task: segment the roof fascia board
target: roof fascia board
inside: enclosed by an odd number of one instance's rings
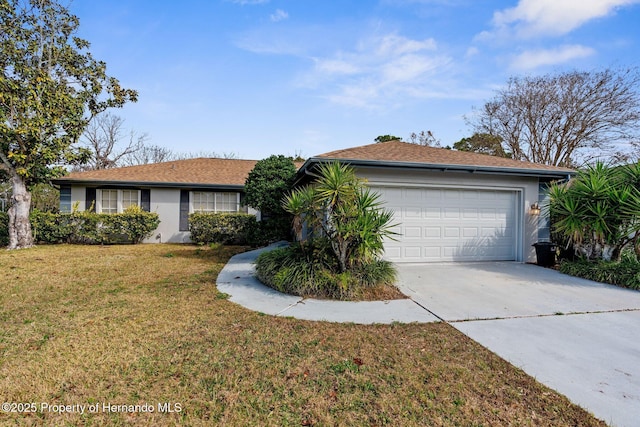
[[[98,187],[101,186],[126,187],[136,186],[138,187],[161,188],[178,188],[201,189],[212,189],[237,190],[244,191],[244,185],[236,184],[223,184],[187,183],[155,182],[133,181],[119,181],[97,180],[78,180],[61,178],[61,179],[52,180],[52,183],[58,185],[72,185]]]
[[[445,172],[463,172],[502,175],[511,175],[537,177],[543,177],[563,179],[574,176],[576,171],[554,171],[537,169],[517,168],[506,168],[485,166],[446,164],[418,163],[409,162],[374,160],[348,159],[322,158],[309,158],[302,167],[300,171],[304,173],[315,164],[337,161],[348,163],[355,166],[381,168],[406,169],[416,169],[433,170]]]

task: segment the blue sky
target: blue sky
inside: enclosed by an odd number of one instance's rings
[[[546,74],[565,70],[592,70],[640,65],[640,0],[334,0],[73,0],[69,9],[80,18],[80,35],[90,41],[93,55],[107,64],[109,74],[118,78],[125,87],[139,90],[139,102],[112,112],[124,118],[126,128],[150,135],[150,142],[180,152],[234,153],[242,158],[259,159],[275,154],[310,156],[342,148],[371,143],[378,134],[393,134],[407,139],[411,133],[430,130],[445,146],[472,134],[463,117],[482,105],[510,76]]]

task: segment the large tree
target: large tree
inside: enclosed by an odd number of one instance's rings
[[[500,136],[483,133],[475,133],[470,137],[464,138],[453,144],[453,149],[461,151],[475,152],[500,157],[511,158],[511,153],[505,151],[502,145],[502,139]]]
[[[387,135],[381,135],[377,136],[374,140],[374,142],[379,143],[387,142],[392,141],[402,141],[402,138],[389,134],[385,134]]]
[[[89,122],[96,115],[110,107],[120,107],[129,101],[136,101],[138,95],[135,91],[122,88],[118,80],[106,74],[106,63],[97,60],[88,52],[89,42],[75,36],[79,25],[79,19],[55,0],[0,0],[0,64],[2,71],[0,78],[0,166],[7,174],[12,187],[9,214],[9,249],[32,247],[33,238],[29,221],[29,211],[31,203],[30,186],[47,181],[64,173],[63,165],[78,162],[87,156],[86,150],[77,149],[76,143]]]
[[[122,157],[120,166],[131,166],[165,162],[175,160],[175,153],[170,149],[156,145],[143,144],[141,148]]]
[[[274,241],[290,238],[290,217],[283,208],[282,203],[283,197],[291,188],[296,175],[296,168],[291,157],[287,157],[283,155],[273,155],[257,162],[245,181],[245,193],[244,204],[260,211],[261,215],[260,227],[261,239],[265,241]]]
[[[560,166],[576,166],[594,157],[613,156],[616,152],[630,150],[632,141],[637,140],[640,133],[640,95],[638,91],[640,76],[637,69],[618,70],[606,69],[602,71],[584,72],[574,71],[550,75],[510,78],[504,88],[497,91],[494,98],[488,102],[468,120],[476,132],[502,137],[504,147],[515,159]]]
[[[267,217],[276,217],[284,213],[281,202],[286,192],[290,191],[292,185],[296,174],[296,168],[293,162],[292,158],[281,155],[273,155],[257,162],[252,171],[250,171],[245,183],[245,191],[246,195],[244,201],[245,204],[261,212],[262,216]]]
[[[81,139],[82,143],[91,153],[87,163],[82,165],[81,169],[88,170],[94,170],[105,169],[124,165],[124,160],[133,156],[145,148],[145,143],[148,138],[147,133],[139,134],[132,130],[127,135],[123,128],[125,120],[118,116],[108,113],[104,113],[95,117],[89,124],[85,130]]]

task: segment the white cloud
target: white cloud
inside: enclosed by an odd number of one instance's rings
[[[525,51],[515,57],[511,62],[510,68],[520,70],[531,70],[539,67],[560,64],[576,59],[583,58],[593,55],[596,51],[592,48],[580,45],[565,45],[552,49],[542,49]]]
[[[348,61],[340,59],[314,59],[316,66],[316,70],[321,73],[328,75],[337,75],[341,74],[346,75],[359,73],[360,69],[357,65]]]
[[[322,41],[331,38],[333,31],[324,38],[315,36],[310,40],[307,34],[324,34],[321,29],[310,30],[305,27],[303,31],[295,26],[275,33],[268,30],[250,33],[236,40],[236,46],[254,53],[288,55],[307,61],[311,65],[299,71],[292,82],[295,86],[311,91],[319,97],[339,104],[366,109],[388,108],[405,103],[412,99],[431,99],[445,94],[450,97],[467,97],[462,94],[465,88],[454,82],[451,74],[455,72],[451,56],[439,50],[438,45],[433,38],[409,38],[394,32],[381,34],[365,35],[352,41],[349,48],[335,49],[335,40]],[[345,43],[342,37],[339,42]]]
[[[400,83],[405,82],[410,83],[435,70],[440,65],[442,65],[442,61],[437,58],[433,58],[425,56],[415,55],[405,55],[399,57],[395,60],[385,64],[381,68],[381,75],[383,79],[387,84],[392,83]]]
[[[494,30],[482,32],[478,35],[478,39],[487,39],[495,37],[510,37],[514,35],[520,38],[530,38],[544,36],[556,36],[566,34],[592,20],[613,14],[620,8],[640,2],[640,0],[520,0],[517,6],[495,12],[493,18]]]
[[[436,42],[431,38],[420,41],[408,39],[394,34],[390,34],[381,38],[377,50],[377,54],[382,56],[391,55],[401,55],[407,53],[413,53],[425,50],[436,50],[437,48]]]
[[[433,76],[441,72],[449,66],[451,59],[437,50],[437,43],[431,38],[420,40],[411,39],[393,33],[363,39],[351,51],[342,51],[323,57],[314,58],[314,67],[301,80],[302,85],[311,88],[324,90],[322,96],[332,102],[359,108],[374,108],[381,105],[388,106],[392,99],[399,97],[419,97],[432,91],[425,89],[434,85]]]
[[[235,4],[238,4],[243,6],[246,5],[252,5],[265,4],[269,2],[271,0],[227,0]]]
[[[272,22],[278,22],[287,19],[289,16],[287,12],[283,10],[279,9],[277,9],[274,13],[270,15],[270,18]]]
[[[480,50],[476,47],[473,46],[468,48],[465,54],[465,58],[470,58],[479,54],[480,52]]]

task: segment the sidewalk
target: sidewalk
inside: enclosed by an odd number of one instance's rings
[[[230,259],[217,278],[217,286],[219,291],[230,295],[229,300],[252,310],[276,316],[291,317],[306,320],[368,324],[378,323],[387,324],[395,322],[404,323],[418,322],[423,323],[441,321],[437,317],[410,299],[364,302],[354,302],[308,299],[297,296],[283,294],[262,284],[254,276],[254,261],[261,252],[278,247],[277,243],[268,247],[236,255]]]

